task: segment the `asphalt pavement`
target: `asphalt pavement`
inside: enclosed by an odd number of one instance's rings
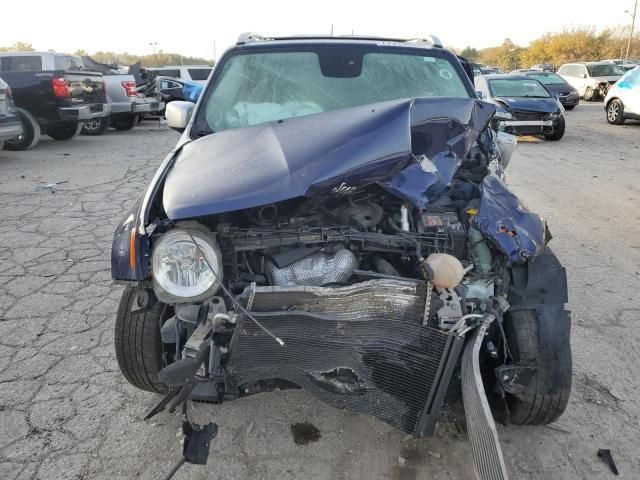
[[[145,422],[142,416],[159,401],[159,396],[134,389],[119,373],[113,349],[113,327],[122,286],[113,285],[110,278],[110,246],[114,228],[127,208],[139,196],[164,157],[176,143],[178,134],[154,122],[146,122],[130,131],[58,142],[45,137],[35,149],[25,152],[0,151],[0,479],[160,479],[181,456],[179,416],[163,413]],[[551,427],[498,427],[512,479],[611,479],[613,474],[597,456],[598,448],[610,448],[620,471],[627,478],[635,478],[640,470],[638,447],[640,424],[640,334],[638,329],[640,277],[640,122],[614,127],[606,123],[602,104],[582,104],[567,115],[567,135],[559,143],[522,139],[507,171],[508,181],[530,209],[547,217],[554,238],[550,244],[568,270],[573,333],[574,385],[568,411]],[[186,465],[175,479],[437,479],[474,478],[463,416],[456,410],[441,421],[433,438],[416,440],[375,419],[333,409],[300,390],[263,394],[220,405],[195,404],[190,412],[195,419],[216,421],[220,428],[206,467]],[[291,425],[306,422],[318,429],[319,437],[302,446],[296,443]]]

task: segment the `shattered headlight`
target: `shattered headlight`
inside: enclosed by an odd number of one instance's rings
[[[213,238],[205,233],[197,230],[190,230],[174,229],[163,235],[155,245],[152,255],[152,273],[155,293],[159,300],[166,303],[172,303],[191,302],[203,300],[214,295],[220,287],[219,279],[222,279],[222,265],[220,252]]]

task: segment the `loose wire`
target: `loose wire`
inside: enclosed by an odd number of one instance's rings
[[[219,283],[221,288],[233,303],[250,319],[261,329],[268,335],[274,339],[280,346],[285,346],[285,342],[275,335],[257,320],[240,302],[236,300],[232,293],[225,287],[221,279],[212,267],[201,248],[197,243],[195,239],[188,230],[187,233],[198,250],[211,272]]]

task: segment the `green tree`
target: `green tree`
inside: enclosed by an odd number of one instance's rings
[[[34,49],[31,43],[23,42],[16,42],[16,43],[8,47],[0,47],[0,52],[6,52],[27,51],[34,51]]]
[[[466,46],[460,53],[460,55],[470,61],[474,61],[474,62],[479,58],[480,54],[480,53],[477,49],[470,46]]]

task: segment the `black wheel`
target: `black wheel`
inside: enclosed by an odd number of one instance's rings
[[[576,106],[577,105],[571,105],[567,106],[564,106],[564,108],[566,111],[570,111],[573,110]]]
[[[138,122],[139,114],[131,114],[133,115],[120,116],[112,118],[112,125],[116,130],[120,131],[129,130],[133,128]]]
[[[157,301],[152,307],[131,313],[132,307],[137,306],[137,298],[142,289],[130,287],[126,287],[123,293],[117,313],[115,331],[115,349],[117,361],[121,371],[128,382],[140,389],[152,392],[163,393],[167,392],[167,387],[158,380],[158,373],[162,367],[162,347],[160,329],[161,325],[166,318],[163,318],[163,311],[166,315],[165,304]]]
[[[556,141],[560,140],[564,136],[566,123],[565,124],[565,119],[563,115],[561,115],[555,125],[553,133],[545,135],[546,140]]]
[[[614,99],[607,104],[606,113],[608,123],[612,124],[617,125],[623,124],[625,120],[624,115],[624,106],[622,102],[618,99]]]
[[[46,134],[52,138],[59,141],[64,141],[69,140],[78,135],[82,127],[82,123],[72,122],[49,125],[46,130]]]
[[[105,117],[93,119],[82,124],[82,135],[94,136],[98,136],[103,134],[108,131],[111,124],[111,119],[110,115]]]
[[[35,118],[27,111],[19,108],[17,111],[22,123],[23,134],[12,140],[6,140],[4,145],[7,150],[18,151],[29,149],[33,147],[39,142],[41,134],[41,130],[39,125]]]
[[[583,97],[585,101],[595,101],[597,98],[597,91],[596,91],[591,87],[586,87],[585,92]]]
[[[521,392],[517,394],[507,394],[507,403],[510,413],[510,422],[519,425],[538,425],[551,423],[563,414],[567,406],[571,389],[572,375],[572,360],[570,344],[570,320],[561,305],[557,308],[539,310],[517,310],[509,312],[505,315],[505,331],[511,352],[517,364],[531,368],[523,370],[523,375],[528,377]]]

